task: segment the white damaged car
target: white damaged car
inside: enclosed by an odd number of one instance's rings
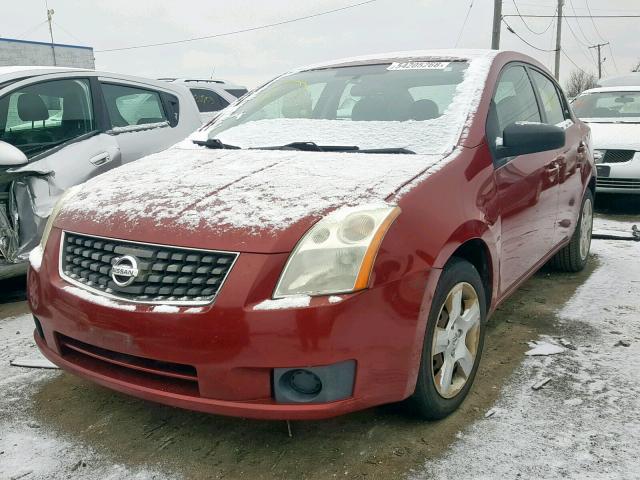
[[[182,140],[201,125],[200,115],[191,93],[184,86],[146,79],[90,70],[55,67],[17,67],[0,67],[0,279],[16,276],[26,272],[26,256],[38,244],[48,217],[56,201],[65,190],[108,170],[164,149]]]
[[[640,194],[640,86],[615,86],[590,89],[579,95],[573,102],[573,108],[577,116],[590,125],[592,133],[594,156],[597,166],[597,192],[602,193]]]

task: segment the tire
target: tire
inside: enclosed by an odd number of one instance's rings
[[[413,413],[424,419],[431,420],[442,419],[456,410],[467,395],[473,383],[481,357],[484,342],[486,313],[486,303],[484,289],[480,275],[472,264],[459,258],[453,258],[446,266],[438,283],[428,317],[419,373],[414,394],[406,400],[406,406]],[[455,308],[453,300],[459,288],[461,292],[461,314],[452,325],[449,310]],[[472,323],[464,321],[465,314],[467,319],[475,318],[474,325],[461,335],[462,328]],[[464,349],[474,356],[471,362],[468,356],[456,359]],[[448,371],[451,371],[451,382],[446,381]],[[436,353],[440,348],[444,351]]]
[[[590,189],[587,189],[583,198],[580,213],[576,227],[569,243],[554,255],[550,263],[553,268],[559,271],[568,272],[578,272],[584,269],[587,263],[589,254],[591,240],[593,221],[593,195]]]

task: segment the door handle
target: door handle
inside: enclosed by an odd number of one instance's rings
[[[92,164],[96,166],[100,166],[105,164],[111,161],[111,156],[107,153],[104,153],[96,155],[89,160]]]

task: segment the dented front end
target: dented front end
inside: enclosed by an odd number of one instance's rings
[[[38,244],[52,206],[53,201],[59,192],[51,195],[52,186],[48,183],[48,173],[22,167],[18,168],[0,169],[0,279],[12,277],[26,273],[26,263],[29,252]]]

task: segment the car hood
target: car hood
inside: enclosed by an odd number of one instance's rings
[[[640,150],[640,124],[630,123],[602,123],[590,122],[589,125],[591,129],[593,145],[595,149],[617,149]]]
[[[56,221],[56,226],[69,231],[107,237],[188,247],[262,253],[289,252],[310,226],[325,214],[340,207],[383,202],[422,173],[443,162],[445,156],[425,155],[371,154],[253,150],[218,150],[199,147],[173,147],[94,178],[81,186],[66,202]]]

